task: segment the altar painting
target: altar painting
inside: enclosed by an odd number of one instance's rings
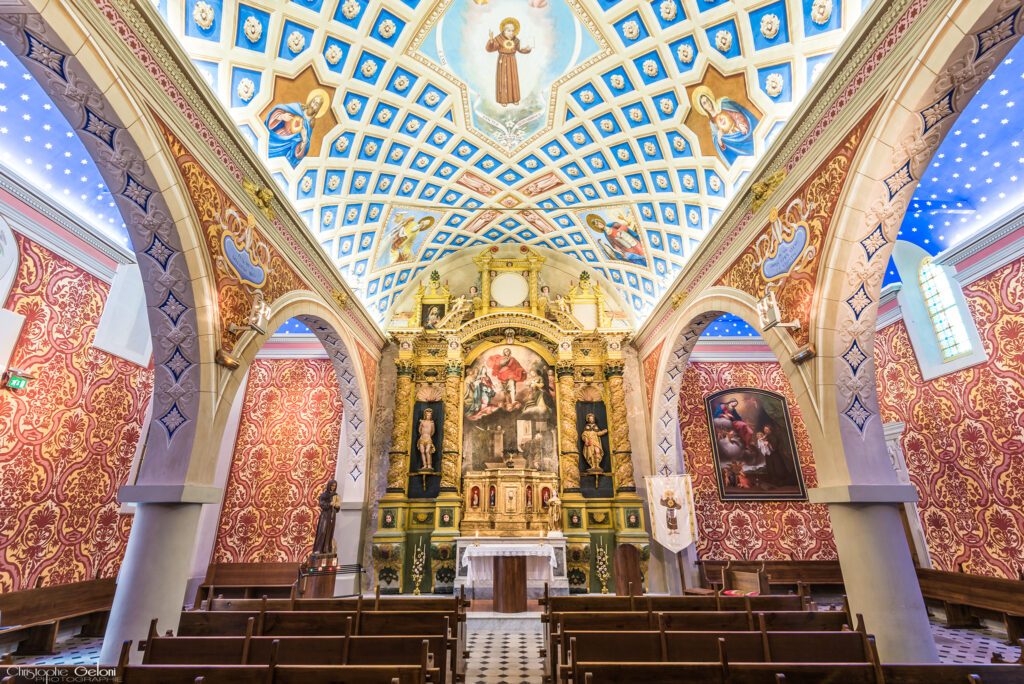
[[[787,404],[783,396],[763,390],[742,388],[721,391],[706,397],[705,401],[720,495],[723,500],[781,500],[804,499],[806,495]]]
[[[599,46],[564,0],[489,0],[452,0],[448,8],[420,46],[420,54],[441,66],[466,84],[469,109],[475,127],[503,147],[511,149],[544,127],[553,84],[598,52]]]
[[[480,471],[505,463],[510,456],[523,459],[527,468],[551,472],[557,471],[555,382],[553,370],[544,358],[528,347],[513,344],[496,346],[477,357],[466,369],[464,390],[463,429],[463,472]]]

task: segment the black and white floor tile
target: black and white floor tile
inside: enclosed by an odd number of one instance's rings
[[[541,682],[544,668],[541,653],[543,642],[543,634],[538,630],[525,632],[480,631],[468,633],[468,647],[470,658],[467,663],[465,683],[470,684],[533,684]]]

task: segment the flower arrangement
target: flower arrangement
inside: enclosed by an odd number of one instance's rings
[[[411,573],[414,587],[413,595],[421,595],[420,586],[423,578],[425,559],[425,548],[421,540],[414,553]]]
[[[596,550],[595,563],[595,570],[597,578],[601,585],[601,594],[608,594],[608,589],[607,584],[610,576],[608,562],[609,562],[607,545],[604,543],[600,543]]]

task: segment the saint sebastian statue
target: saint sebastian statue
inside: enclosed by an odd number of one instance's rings
[[[340,498],[337,492],[337,481],[333,479],[326,484],[324,491],[318,497],[320,512],[317,524],[313,548],[313,554],[329,554],[335,552],[334,532],[337,512],[340,508]]]
[[[595,417],[593,413],[586,414],[586,423],[581,433],[581,437],[583,444],[583,454],[584,458],[590,467],[588,472],[602,472],[601,463],[603,459],[603,449],[600,437],[608,433],[608,429],[601,429],[597,426]]]
[[[433,440],[435,429],[432,409],[426,408],[418,426],[418,434],[417,447],[421,460],[421,470],[433,470],[432,457],[435,451]]]
[[[512,17],[504,19],[501,23],[499,36],[495,37],[493,32],[489,32],[489,38],[486,44],[486,51],[491,52],[498,52],[496,75],[496,101],[503,106],[514,105],[519,105],[521,99],[516,54],[529,54],[533,48],[522,47],[518,35],[520,28],[519,21]]]

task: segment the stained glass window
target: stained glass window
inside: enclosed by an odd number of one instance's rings
[[[971,345],[963,319],[954,297],[952,287],[944,270],[929,257],[922,260],[919,272],[920,286],[944,362],[971,352]]]

